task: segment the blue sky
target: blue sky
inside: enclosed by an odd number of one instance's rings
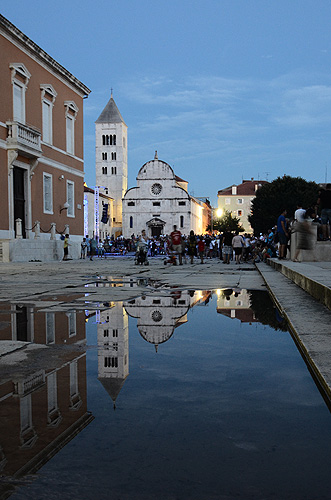
[[[176,174],[189,182],[189,190],[193,195],[209,197],[216,204],[218,190],[248,178],[272,180],[283,174],[298,176],[318,182],[331,181],[331,2],[327,0],[99,0],[58,0],[50,4],[37,0],[0,1],[0,12],[91,89],[91,94],[85,102],[85,167],[87,184],[95,185],[95,140],[94,123],[109,99],[112,87],[115,100],[128,127],[129,169],[128,187],[135,186],[139,168],[154,157],[154,151],[158,149],[158,157],[173,166]]]

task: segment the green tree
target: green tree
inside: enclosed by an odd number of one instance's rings
[[[226,210],[224,214],[221,218],[214,219],[213,224],[213,230],[216,231],[222,232],[226,230],[227,229],[231,231],[236,231],[243,232],[244,230],[240,223],[240,219],[237,217],[232,216],[231,212],[227,211]],[[211,230],[210,224],[207,228],[207,230]]]
[[[279,177],[270,183],[264,185],[256,191],[256,196],[252,202],[252,209],[251,214],[248,219],[255,233],[264,233],[275,225],[280,214],[283,208],[286,208],[288,217],[292,218],[297,207],[297,203],[301,202],[304,208],[308,208],[315,204],[317,199],[319,187],[315,182],[309,182],[299,177],[293,177],[284,175],[283,177]]]

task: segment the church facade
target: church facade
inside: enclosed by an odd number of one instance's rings
[[[156,151],[154,159],[144,164],[140,169],[137,176],[137,186],[130,189],[125,193],[123,200],[123,236],[128,239],[132,234],[139,235],[144,228],[149,237],[156,237],[163,235],[170,234],[174,225],[184,234],[188,235],[192,228],[197,235],[206,232],[205,222],[208,218],[205,213],[210,212],[210,204],[191,196],[187,190],[188,183],[182,179],[176,176],[171,166],[165,162],[158,159]]]

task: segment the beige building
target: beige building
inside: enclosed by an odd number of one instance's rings
[[[252,230],[251,226],[248,220],[248,217],[251,213],[251,204],[253,199],[255,198],[256,192],[261,186],[267,183],[267,181],[257,181],[252,178],[249,180],[244,180],[240,185],[234,185],[218,191],[218,210],[221,210],[224,214],[226,210],[231,213],[231,215],[240,219],[240,223],[243,227],[245,232],[251,232]]]
[[[89,95],[90,91],[87,87],[0,14],[0,88],[1,92],[0,107],[0,171],[2,191],[0,202],[0,260],[53,260],[62,257],[63,244],[59,239],[60,232],[69,232],[72,243],[71,252],[75,255],[79,250],[79,245],[83,232],[83,198],[84,170],[83,147],[83,99]]]

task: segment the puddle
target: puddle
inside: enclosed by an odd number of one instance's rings
[[[0,350],[16,342],[29,342],[44,349],[21,349],[3,356],[0,365],[0,498],[24,499],[73,498],[96,499],[206,499],[227,498],[258,499],[328,498],[331,425],[329,412],[289,334],[285,323],[266,292],[243,290],[237,288],[208,291],[164,289],[161,284],[151,294],[148,287],[156,288],[147,280],[134,280],[134,287],[146,289],[139,296],[123,302],[103,302],[98,309],[77,310],[68,301],[68,311],[44,312],[23,304],[1,304]],[[100,277],[104,284],[130,286],[131,281]]]

